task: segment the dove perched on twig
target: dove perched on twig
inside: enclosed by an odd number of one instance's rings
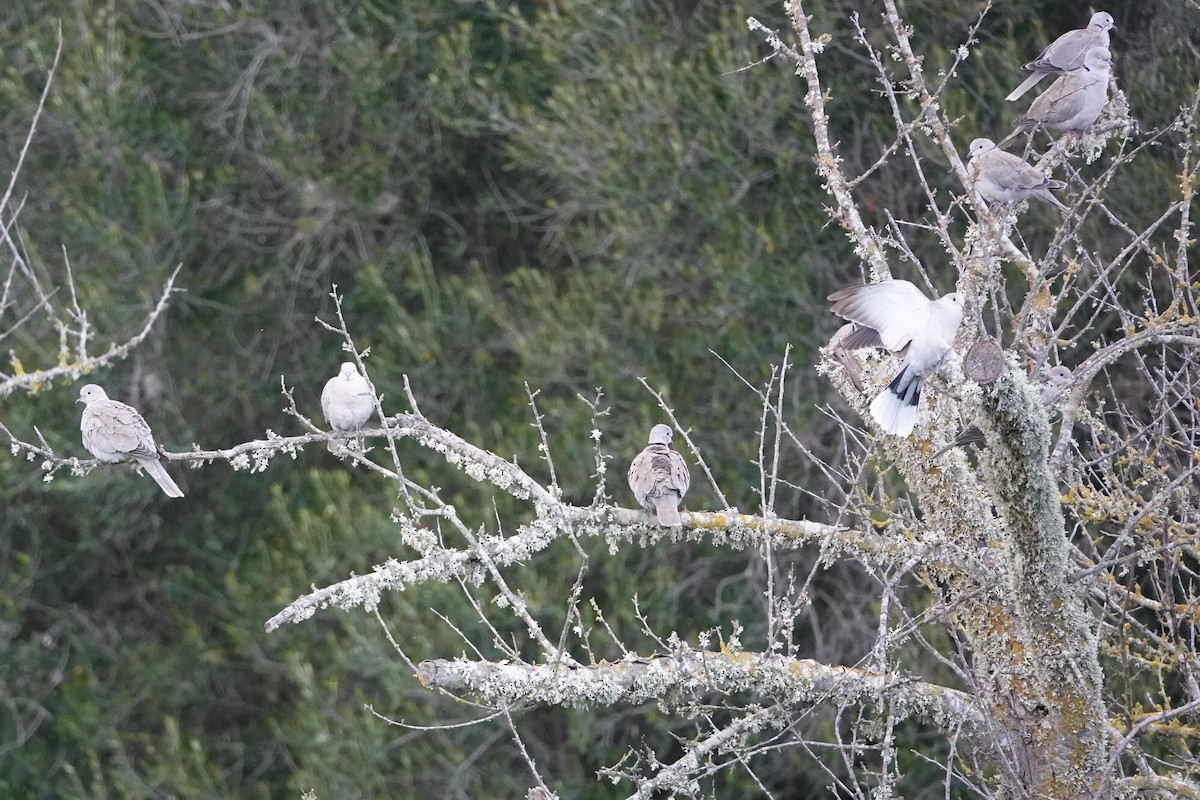
[[[93,383],[81,387],[78,401],[85,404],[81,419],[82,440],[86,449],[101,462],[115,463],[124,460],[134,460],[148,473],[168,496],[175,498],[184,497],[183,493],[159,461],[160,456],[147,421],[131,406],[108,398],[103,388]]]
[[[671,428],[664,424],[657,424],[650,431],[648,444],[633,460],[628,472],[628,482],[638,503],[648,512],[656,514],[659,524],[663,526],[678,526],[682,524],[678,508],[690,484],[690,475],[683,456],[669,448],[673,435]]]
[[[353,362],[343,362],[337,375],[327,381],[322,391],[321,400],[322,411],[327,422],[333,431],[356,431],[362,427],[372,415],[375,406],[374,399],[369,383]],[[327,444],[330,452],[338,453],[339,445],[331,439]]]
[[[1105,105],[1111,68],[1111,55],[1105,47],[1094,47],[1086,52],[1083,66],[1063,74],[1042,94],[1035,99],[1026,113],[1015,121],[1014,131],[1002,141],[1002,145],[1024,131],[1047,127],[1079,136],[1096,121]]]
[[[835,314],[876,332],[883,347],[903,357],[902,369],[891,382],[870,404],[871,415],[885,432],[902,436],[908,436],[915,426],[923,379],[934,371],[950,351],[963,314],[962,297],[955,292],[931,302],[913,283],[902,280],[886,280],[878,283],[841,289],[828,296]],[[864,333],[856,337],[866,342],[874,337]],[[855,343],[859,348],[871,345]]]
[[[1047,382],[1042,387],[1042,404],[1049,411],[1053,409],[1064,389],[1071,383],[1072,373],[1070,369],[1060,365],[1053,368],[1047,373]],[[976,443],[984,440],[983,432],[976,426],[972,424],[962,430],[953,441],[933,454],[931,458],[935,458],[956,447],[971,443]]]
[[[999,149],[991,139],[977,138],[971,142],[968,153],[972,156],[967,169],[975,177],[974,188],[991,205],[1008,207],[1019,201],[1030,198],[1054,205],[1063,211],[1067,211],[1066,207],[1050,193],[1050,189],[1060,189],[1066,187],[1064,183],[1049,178],[1017,156]]]
[[[1083,67],[1085,54],[1093,47],[1109,48],[1109,32],[1114,26],[1114,19],[1107,12],[1098,12],[1093,15],[1087,27],[1066,32],[1045,48],[1037,58],[1024,65],[1024,69],[1033,72],[1015,90],[1006,97],[1006,101],[1015,101],[1049,74],[1065,72]]]

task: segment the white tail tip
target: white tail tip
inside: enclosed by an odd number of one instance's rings
[[[917,418],[918,406],[909,404],[888,389],[884,389],[872,402],[870,406],[871,415],[883,430],[887,433],[906,437],[913,432]]]

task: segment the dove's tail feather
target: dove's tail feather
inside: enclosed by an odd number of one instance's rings
[[[1070,210],[1056,197],[1047,189],[1043,189],[1035,192],[1032,196],[1041,201],[1055,206],[1066,213]]]
[[[870,411],[873,417],[885,432],[907,437],[915,426],[920,396],[921,376],[909,376],[906,366],[881,393],[871,402]]]
[[[964,429],[957,435],[953,441],[933,454],[932,458],[936,458],[948,451],[952,449],[966,444],[979,442],[985,440],[982,431],[974,425],[970,425]]]
[[[1001,148],[1029,128],[1035,125],[1025,117],[1021,116],[1014,123],[1014,130],[1006,137],[996,144],[996,148]]]
[[[168,496],[174,498],[181,498],[185,495],[168,473],[163,465],[156,459],[149,459],[143,460],[139,459],[139,463],[142,467]]]
[[[682,522],[678,509],[678,504],[681,498],[674,491],[649,498],[653,501],[659,525],[669,527],[681,526]]]
[[[1015,89],[1006,97],[1006,101],[1015,101],[1049,74],[1048,72],[1038,71],[1034,71]]]

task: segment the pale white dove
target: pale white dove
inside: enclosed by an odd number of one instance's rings
[[[147,421],[131,406],[108,398],[103,388],[93,383],[82,386],[78,401],[85,404],[81,420],[82,441],[86,449],[100,461],[114,463],[124,460],[134,460],[148,473],[168,496],[176,498],[185,496],[159,461],[160,456]]]
[[[1032,198],[1054,205],[1066,212],[1066,207],[1050,193],[1050,189],[1060,189],[1066,187],[1062,182],[1049,178],[1017,156],[999,149],[991,139],[977,138],[971,142],[969,149],[971,159],[968,165],[968,172],[975,178],[974,187],[989,204],[1008,206],[1025,199]]]
[[[1043,50],[1036,59],[1024,65],[1024,69],[1033,72],[1015,90],[1005,98],[1009,101],[1015,101],[1049,74],[1065,72],[1083,67],[1085,54],[1093,47],[1109,48],[1109,32],[1114,26],[1114,19],[1107,12],[1099,12],[1094,14],[1086,28],[1073,30],[1063,34]]]
[[[877,283],[840,289],[829,296],[833,313],[875,331],[883,347],[904,357],[901,371],[870,405],[871,415],[885,432],[902,436],[910,435],[915,425],[923,379],[934,371],[950,351],[963,314],[962,297],[955,292],[931,302],[913,283],[902,280],[887,280]]]
[[[1079,135],[1093,124],[1100,114],[1106,102],[1112,56],[1106,48],[1095,47],[1087,51],[1082,67],[1062,74],[1046,91],[1035,99],[1026,113],[1014,121],[1015,129],[1001,144],[1010,140],[1023,131],[1044,127]]]
[[[343,362],[337,375],[327,381],[322,391],[321,400],[322,411],[327,422],[333,431],[356,431],[362,427],[371,416],[375,408],[374,399],[369,383],[358,370],[354,362]],[[339,452],[339,445],[331,440],[328,444],[329,452]]]
[[[1042,387],[1042,402],[1047,411],[1052,411],[1064,389],[1072,382],[1072,372],[1067,368],[1061,365],[1053,368],[1047,373],[1047,381]],[[976,425],[969,425],[958,434],[953,441],[933,454],[933,459],[956,447],[971,443],[976,443],[984,440],[983,432]]]
[[[669,448],[673,435],[671,428],[664,424],[657,424],[651,429],[647,445],[633,460],[628,472],[628,483],[638,503],[648,512],[656,514],[659,524],[663,526],[678,526],[682,524],[678,508],[690,484],[690,475],[683,456]]]

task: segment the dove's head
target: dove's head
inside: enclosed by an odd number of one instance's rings
[[[1114,21],[1111,15],[1106,12],[1097,12],[1092,17],[1089,23],[1088,28],[1092,30],[1101,31],[1107,31],[1113,29],[1115,25]]]
[[[664,424],[657,424],[650,430],[648,444],[657,444],[670,445],[673,437],[673,433],[671,428]]]
[[[1042,388],[1044,404],[1049,407],[1057,403],[1061,395],[1072,382],[1072,372],[1064,366],[1056,366],[1048,371],[1046,375],[1046,382]]]
[[[953,324],[956,329],[960,322],[963,314],[964,304],[963,297],[959,293],[955,292],[944,295],[935,302],[935,305],[941,307],[945,319],[953,320]]]
[[[1047,383],[1055,388],[1060,389],[1071,381],[1072,377],[1072,373],[1070,369],[1060,365],[1055,367],[1048,371],[1047,376]]]
[[[355,362],[342,362],[339,372],[339,376],[345,379],[357,376],[358,374],[357,368]]]
[[[79,397],[77,401],[89,405],[94,402],[106,400],[107,396],[102,387],[94,384],[88,384],[81,387]]]
[[[1092,71],[1100,70],[1107,71],[1110,67],[1112,59],[1111,55],[1107,48],[1101,47],[1093,47],[1085,54],[1084,65],[1085,69]]]
[[[984,153],[997,148],[993,140],[986,138],[976,138],[970,144],[968,152],[971,157],[976,157]]]

